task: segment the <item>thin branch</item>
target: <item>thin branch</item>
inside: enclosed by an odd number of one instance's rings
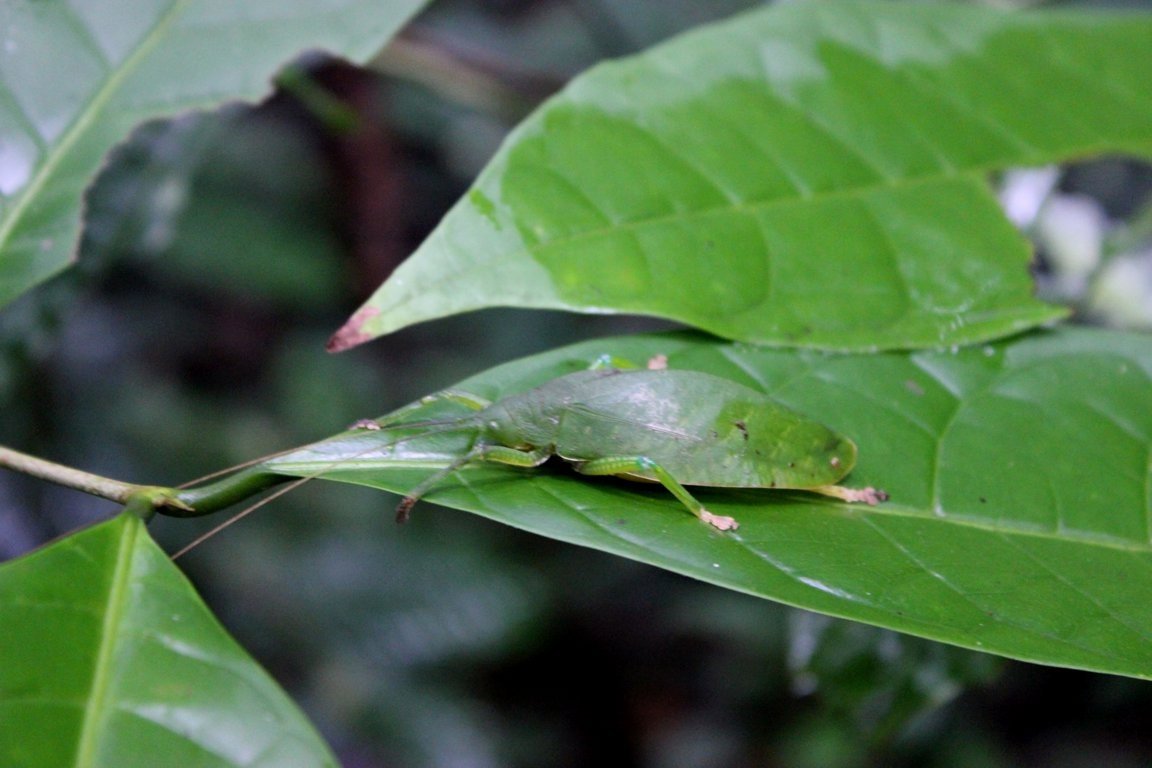
[[[127,503],[132,496],[148,489],[148,487],[122,482],[32,456],[0,445],[0,466],[27,475],[123,504]]]

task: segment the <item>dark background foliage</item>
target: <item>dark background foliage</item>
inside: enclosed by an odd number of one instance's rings
[[[277,95],[257,108],[237,106],[143,126],[119,149],[89,195],[87,232],[78,268],[20,300],[0,317],[0,441],[78,467],[139,482],[175,483],[339,430],[499,362],[578,339],[663,327],[650,320],[494,310],[417,327],[339,356],[323,353],[325,339],[417,244],[474,177],[506,131],[573,74],[605,57],[620,56],[754,2],[504,0],[487,2],[437,2],[366,70],[312,53],[282,72]],[[767,603],[593,551],[580,550],[427,504],[404,529],[393,526],[387,497],[330,483],[311,485],[240,522],[180,561],[228,627],[302,703],[349,766],[643,765],[932,766],[1134,766],[1152,763],[1152,691],[1145,682],[1012,663]],[[1018,216],[1041,246],[1037,270],[1042,291],[1078,307],[1081,320],[1139,327],[1150,322],[1150,260],[1127,256],[1149,232],[1149,169],[1113,158],[1052,175],[1001,180],[1025,200],[1045,199],[1063,215]],[[115,510],[112,505],[5,473],[0,479],[0,557],[8,558]],[[156,521],[153,532],[172,551],[217,521]]]

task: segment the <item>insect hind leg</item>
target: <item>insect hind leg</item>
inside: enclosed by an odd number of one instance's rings
[[[739,527],[734,518],[712,514],[693,496],[665,469],[661,465],[646,457],[638,457],[607,457],[586,461],[576,465],[576,470],[582,474],[596,476],[635,476],[650,477],[660,483],[670,492],[693,514],[701,520],[722,531],[735,530]]]

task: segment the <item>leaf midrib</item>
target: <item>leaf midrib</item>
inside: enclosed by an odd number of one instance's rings
[[[457,268],[439,278],[440,286],[473,285],[476,273],[487,273],[492,263],[533,256],[554,248],[564,248],[606,237],[636,232],[649,227],[656,227],[739,213],[759,214],[771,209],[797,205],[814,206],[830,201],[862,199],[881,189],[912,189],[918,186],[961,183],[980,184],[985,171],[965,170],[930,176],[900,179],[886,179],[812,194],[772,198],[650,216],[578,232],[528,245],[522,241],[514,247],[481,259],[471,257],[458,264]],[[412,260],[438,237],[445,238],[454,250],[460,248],[446,232],[456,211],[452,210],[437,229],[413,255]],[[418,291],[399,295],[383,309],[384,313],[393,312],[423,295]],[[532,306],[565,308],[569,305],[567,301],[537,298]],[[1036,308],[1019,309],[1030,318]],[[465,204],[469,197],[465,196],[457,205]],[[461,293],[445,287],[445,293]],[[385,286],[396,286],[396,282],[388,281]],[[1057,308],[1052,308],[1053,315],[1061,311]],[[501,203],[507,213],[507,204]]]
[[[98,652],[95,658],[95,668],[89,693],[84,709],[82,729],[78,743],[77,764],[82,768],[96,765],[99,749],[98,740],[105,730],[108,712],[108,700],[113,674],[113,664],[122,636],[122,626],[130,593],[137,538],[142,530],[142,524],[134,518],[122,520],[118,539],[116,561],[106,600]]]
[[[874,507],[864,508],[830,502],[812,502],[817,505],[830,509],[842,509],[865,516],[871,515],[904,518],[974,529],[1005,536],[1018,536],[1064,543],[1097,547],[1141,555],[1152,554],[1152,543],[1142,543],[1103,534],[1076,533],[1072,534],[1041,530],[1020,525],[1008,525],[986,522],[976,518],[946,512],[942,515],[935,515],[927,511],[889,501]],[[270,471],[291,476],[316,478],[384,489],[383,485],[374,478],[365,483],[362,474],[380,472],[385,475],[391,472],[444,467],[444,463],[431,461],[403,462],[402,466],[385,467],[379,470],[371,466],[364,466],[372,460],[354,460],[354,463],[333,468],[333,459],[322,462],[310,463],[306,461],[276,464]],[[462,467],[459,473],[477,469],[485,471],[503,471],[503,468],[487,465],[472,467]],[[674,501],[668,501],[670,514],[682,514],[683,510]],[[338,477],[345,473],[356,473],[357,479]],[[443,501],[430,501],[444,505]],[[390,482],[388,487],[398,487]],[[455,508],[467,509],[449,504]]]
[[[1018,536],[1064,543],[1098,547],[1142,555],[1152,554],[1152,546],[1104,534],[1093,535],[1084,533],[1071,534],[1027,528],[1022,525],[1008,525],[985,522],[977,518],[944,512],[943,516],[933,515],[913,508],[897,506],[887,502],[874,508],[869,508],[865,514],[915,519],[958,526],[1006,536]]]

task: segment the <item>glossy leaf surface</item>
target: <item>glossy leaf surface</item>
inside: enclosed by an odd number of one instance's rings
[[[438,228],[332,340],[342,349],[413,323],[484,307],[509,306],[647,314],[676,320],[727,338],[770,344],[844,350],[939,347],[1002,336],[1059,316],[1062,311],[1032,299],[1028,246],[1003,216],[984,178],[994,168],[1047,163],[1107,151],[1146,153],[1152,148],[1152,95],[1145,78],[1152,65],[1152,17],[1079,13],[1011,13],[956,5],[798,3],[778,5],[688,34],[633,58],[600,66],[578,78],[521,125]]]
[[[271,77],[289,58],[305,48],[316,47],[356,59],[373,53],[424,3],[419,0],[342,0],[320,4],[303,0],[262,0],[240,3],[218,3],[207,0],[155,0],[110,4],[97,0],[34,2],[19,1],[0,4],[0,210],[0,305],[64,267],[72,257],[78,240],[82,194],[106,152],[142,120],[193,109],[210,108],[228,99],[257,99],[269,90]]]
[[[0,701],[0,764],[25,768],[196,766],[204,768],[336,766],[336,761],[307,721],[271,678],[233,640],[210,613],[181,572],[153,542],[137,517],[126,514],[59,540],[27,556],[0,566]]]
[[[1086,330],[1061,330],[963,350],[850,356],[777,351],[683,335],[629,337],[590,342],[501,366],[457,387],[493,399],[584,366],[604,353],[640,361],[665,353],[672,368],[708,371],[759,389],[851,437],[859,446],[859,462],[845,484],[884,488],[892,500],[879,506],[847,505],[802,492],[695,489],[711,511],[739,519],[740,530],[726,535],[700,523],[660,487],[579,476],[561,464],[530,471],[491,467],[465,468],[426,497],[550,537],[616,553],[723,586],[825,613],[1026,660],[1152,678],[1152,539],[1149,490],[1152,485],[1152,338]],[[269,462],[268,467],[287,474],[310,474],[404,492],[435,467],[468,447],[467,436],[448,432],[417,441],[383,430],[341,436]],[[434,509],[417,506],[414,524]],[[384,454],[372,449],[392,441]]]

